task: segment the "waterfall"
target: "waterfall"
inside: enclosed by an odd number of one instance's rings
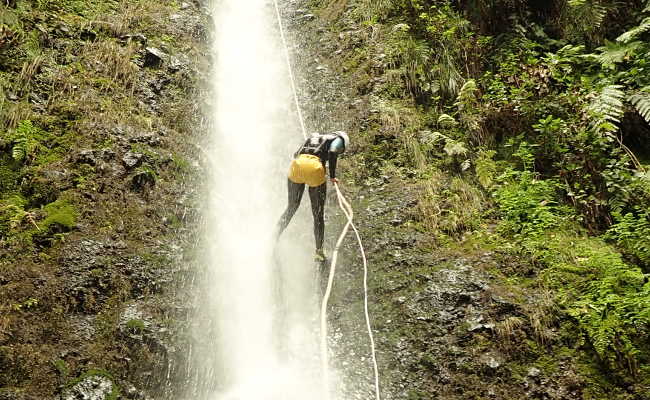
[[[274,236],[275,225],[287,202],[286,175],[291,154],[301,143],[302,137],[293,113],[286,68],[270,0],[215,0],[213,11],[215,24],[213,90],[215,98],[212,114],[214,127],[209,152],[211,174],[207,209],[205,213],[206,231],[205,271],[198,301],[199,311],[194,321],[193,380],[186,399],[223,400],[298,400],[327,398],[321,391],[318,345],[318,307],[320,294],[314,264],[311,258],[314,247],[311,216],[305,204],[276,246]]]

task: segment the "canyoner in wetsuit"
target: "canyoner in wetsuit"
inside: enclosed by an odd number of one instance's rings
[[[309,193],[314,221],[314,232],[316,249],[315,260],[323,263],[326,259],[323,249],[324,235],[324,209],[326,197],[326,179],[325,166],[328,165],[330,180],[337,183],[336,174],[337,159],[349,146],[349,136],[344,132],[338,131],[331,134],[314,134],[308,139],[304,143],[295,154],[288,173],[288,205],[278,224],[278,238],[286,228],[300,205],[304,190],[305,184],[309,186]]]

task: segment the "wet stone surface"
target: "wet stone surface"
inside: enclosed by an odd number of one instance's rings
[[[102,376],[92,376],[84,379],[67,390],[61,395],[61,400],[107,400],[113,391],[114,387],[110,379]]]

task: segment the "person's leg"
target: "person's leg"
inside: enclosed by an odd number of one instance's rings
[[[309,192],[314,222],[314,233],[316,248],[316,252],[322,251],[324,239],[324,212],[327,188],[326,187],[326,182],[321,185],[316,187],[310,187]]]
[[[304,190],[304,184],[297,184],[288,179],[288,204],[286,209],[279,221],[277,227],[277,237],[279,237],[286,228],[296,212],[300,204],[301,200]]]

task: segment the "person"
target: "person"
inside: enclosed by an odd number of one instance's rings
[[[329,169],[329,176],[332,183],[338,183],[336,176],[337,159],[349,146],[349,138],[346,132],[339,131],[329,134],[320,134],[316,133],[306,140],[294,155],[288,174],[288,206],[278,222],[277,234],[278,238],[289,224],[300,204],[306,184],[309,186],[309,194],[314,222],[315,252],[314,260],[320,262],[326,262],[326,257],[323,250],[324,234],[324,209],[326,197],[326,164]]]

